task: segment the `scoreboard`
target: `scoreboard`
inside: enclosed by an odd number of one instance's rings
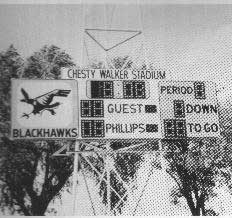
[[[171,81],[165,80],[165,72],[158,70],[134,70],[102,69],[84,69],[62,68],[62,80],[12,80],[12,94],[11,135],[12,139],[67,138],[92,140],[95,139],[109,140],[130,139],[179,139],[199,137],[220,137],[220,131],[216,87],[213,82],[199,81]]]
[[[197,137],[220,137],[220,131],[218,115],[218,107],[216,93],[216,87],[213,82],[191,81],[171,81],[165,80],[165,72],[161,71],[139,70],[98,69],[84,69],[62,68],[62,79],[75,79],[78,83],[78,121],[79,139],[157,139],[161,138],[174,139]]]
[[[161,112],[162,134],[164,138],[174,139],[178,139],[189,137],[220,137],[220,131],[218,113],[218,106],[217,99],[216,86],[213,82],[191,81],[160,81],[159,84],[160,106],[162,108]]]
[[[68,68],[64,68],[62,71],[62,79],[68,79],[73,78],[78,81],[79,109],[79,127],[80,131],[79,138],[84,139],[143,139],[148,138],[152,139],[157,138],[161,138],[160,108],[159,106],[158,81],[164,77],[161,71],[141,71],[121,70],[113,69],[106,71],[99,69],[93,69],[84,74],[79,71]],[[147,79],[137,79],[145,77]]]

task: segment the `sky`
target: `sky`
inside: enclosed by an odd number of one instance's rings
[[[232,16],[232,5],[204,4],[174,4],[170,5],[166,4],[96,4],[77,4],[73,5],[63,4],[41,5],[16,5],[12,4],[10,5],[0,5],[0,27],[1,31],[0,44],[0,50],[5,50],[12,43],[23,57],[27,57],[37,51],[43,46],[53,44],[64,50],[73,57],[74,61],[79,65],[84,64],[87,54],[102,57],[103,51],[84,33],[84,29],[91,28],[131,30],[142,30],[141,35],[114,49],[112,53],[122,54],[119,52],[136,55],[137,60],[143,56],[138,43],[143,43],[143,48],[146,56],[150,63],[159,68],[168,70],[168,78],[178,80],[193,80],[198,79],[215,81],[221,90],[224,86],[226,90],[230,89],[230,79],[232,79],[231,68],[232,40],[232,30],[231,26]],[[103,34],[104,39],[108,42],[113,39],[111,33]],[[123,34],[127,37],[125,33],[117,33],[116,36],[119,40],[123,38]],[[101,33],[94,32],[95,36]]]

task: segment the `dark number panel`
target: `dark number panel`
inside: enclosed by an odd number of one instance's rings
[[[205,90],[205,86],[204,82],[194,82],[194,88],[195,98],[198,99],[206,99]]]
[[[168,119],[164,120],[164,126],[165,134],[165,138],[183,138],[187,137],[186,128],[186,121],[181,119]]]
[[[182,100],[174,100],[174,114],[175,118],[185,118],[185,114],[184,101]]]
[[[143,81],[123,81],[123,97],[126,99],[145,99],[146,97],[145,82]]]
[[[103,100],[81,100],[81,117],[104,117],[104,109]]]
[[[113,86],[113,81],[91,81],[91,98],[103,98],[107,99],[112,98],[114,97]]]
[[[145,81],[133,81],[130,80],[126,81],[121,81],[122,83],[122,90],[120,90],[123,94],[123,98],[126,99],[145,99],[146,97]],[[114,93],[114,81],[91,81],[91,98],[96,99],[101,99],[99,98],[106,99],[111,99],[115,98]]]
[[[97,138],[101,137],[101,138],[105,136],[104,131],[104,120],[81,120],[81,134],[83,138]]]

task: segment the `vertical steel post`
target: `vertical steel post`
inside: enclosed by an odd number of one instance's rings
[[[161,167],[162,171],[166,171],[166,167],[165,163],[164,152],[161,139],[159,139],[158,142],[159,147],[160,157]]]
[[[79,159],[78,161],[79,156],[77,152],[79,149],[79,143],[80,145],[79,141],[76,140],[75,145],[74,154],[74,158],[73,175],[73,215],[77,215],[74,213],[76,213],[76,209],[77,197],[77,185],[78,179],[77,181],[78,177],[78,163]]]
[[[84,49],[85,41],[85,6],[83,0],[81,0],[82,16],[82,24],[81,22],[82,35],[80,45],[81,43],[81,56],[80,67],[84,67],[84,59],[83,55],[84,51],[85,47]]]
[[[106,192],[107,190],[107,215],[110,215],[111,213],[111,191],[110,176],[110,143],[109,141],[106,145],[107,152],[106,155],[106,164],[105,168],[106,167],[107,182],[106,186],[107,184]]]
[[[145,42],[146,41],[145,38],[143,24],[143,19],[142,8],[140,2],[140,0],[137,0],[138,11],[139,9],[138,13],[140,24],[140,28],[142,32],[141,38],[142,36],[142,55],[144,55],[145,59],[145,64],[146,68],[147,68],[151,67],[149,66],[148,57],[146,49]]]

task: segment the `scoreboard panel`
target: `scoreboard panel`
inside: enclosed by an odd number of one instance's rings
[[[89,69],[81,69],[65,68],[62,71],[62,79],[74,79],[78,81],[78,109],[77,113],[79,117],[79,139],[157,139],[161,138],[174,139],[178,139],[196,137],[219,137],[220,133],[216,88],[215,84],[211,82],[195,81],[171,81],[165,80],[165,74],[158,76],[157,72],[149,70]]]

